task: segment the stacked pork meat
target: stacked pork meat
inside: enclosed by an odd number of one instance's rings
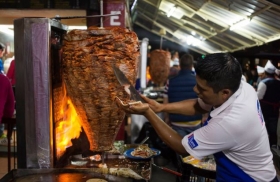
[[[164,86],[165,83],[168,77],[170,69],[170,62],[171,56],[170,52],[158,49],[153,51],[150,54],[150,64],[149,69],[152,81],[159,86]]]
[[[125,114],[122,110],[118,108],[114,100],[116,96],[124,100],[129,100],[129,95],[125,92],[123,87],[118,82],[113,70],[112,65],[116,65],[127,77],[131,83],[135,84],[139,55],[139,45],[137,35],[133,32],[123,28],[117,27],[105,28],[91,27],[87,30],[72,30],[64,37],[63,54],[63,77],[67,92],[75,107],[82,121],[82,125],[87,135],[90,142],[90,150],[95,151],[106,151],[111,149],[115,137],[124,118]]]

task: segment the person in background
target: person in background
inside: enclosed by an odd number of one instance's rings
[[[251,71],[249,70],[247,70],[245,74],[246,74],[246,78],[247,82],[248,83],[253,86],[253,76]]]
[[[13,115],[15,106],[13,105],[15,104],[13,91],[12,90],[11,84],[9,80],[5,75],[1,74],[0,75],[0,86],[1,84],[0,91],[0,120],[2,123],[2,118],[5,117],[12,117]],[[4,135],[4,129],[1,133],[0,144],[6,144],[7,142],[7,137],[2,135]]]
[[[171,68],[170,66],[170,70],[168,78],[169,79],[177,75],[180,70],[179,62],[180,61],[176,59],[173,61],[173,65]]]
[[[184,54],[180,59],[180,70],[178,73],[178,75],[168,80],[168,84],[166,84],[165,89],[164,99],[164,103],[171,103],[189,99],[197,98],[197,94],[194,92],[193,88],[196,84],[195,76],[192,72],[193,60],[193,56],[189,54]],[[170,124],[172,128],[176,131],[183,137],[188,134],[197,129],[200,128],[202,116],[201,115],[189,116],[177,114],[168,114],[168,112],[165,116],[165,121]]]
[[[227,53],[208,54],[203,60],[198,60],[195,66],[196,76],[196,84],[193,89],[197,93],[198,99],[190,99],[173,103],[161,104],[144,96],[141,97],[148,103],[139,103],[127,106],[122,105],[120,101],[116,100],[118,106],[128,113],[140,114],[145,116],[150,122],[161,139],[176,152],[185,155],[189,154],[198,159],[214,154],[216,164],[216,182],[229,181],[255,181],[278,182],[275,168],[273,162],[273,157],[269,145],[268,137],[256,92],[252,86],[241,80],[242,71],[239,63],[234,57]],[[210,112],[208,119],[204,124],[204,126],[183,137],[171,128],[156,115],[155,112],[165,112],[177,114],[192,115],[206,113]]]
[[[7,75],[6,75],[9,79],[13,87],[15,86],[15,60],[12,60],[9,67],[8,72],[7,70]]]
[[[277,147],[279,151],[280,149],[280,108],[279,111],[278,119],[277,128]],[[276,69],[275,72],[275,79],[279,81],[280,81],[280,69]]]
[[[279,111],[280,93],[280,81],[276,80],[274,75],[275,73],[276,67],[268,60],[267,64],[265,66],[264,71],[265,69],[265,74],[264,78],[259,84],[257,90],[257,94],[259,101],[260,99],[260,104],[263,115],[267,129],[269,138],[270,145],[276,145],[277,143],[277,126]]]
[[[245,82],[247,82],[246,77],[242,74],[241,80]]]
[[[1,75],[5,76],[4,73],[4,64],[2,59],[4,55],[5,51],[5,46],[4,44],[0,42],[0,75],[3,76]],[[5,126],[5,125],[0,123],[0,139],[6,139],[6,135],[4,134]],[[1,109],[0,107],[0,111],[1,113]],[[0,86],[2,87],[1,83]],[[1,87],[0,89],[2,89]],[[1,116],[0,118],[1,120]]]
[[[191,68],[193,74],[196,75],[195,69],[194,66],[196,63],[195,59],[193,62],[192,70]]]
[[[264,67],[258,66],[257,67],[258,78],[256,83],[256,87],[258,87],[259,82],[265,77],[264,71],[265,73]]]
[[[193,63],[193,56],[189,54],[184,54],[180,59],[180,63],[178,60],[178,65],[180,64],[180,69],[177,76],[169,78],[165,87],[164,99],[163,103],[167,104],[184,100],[189,99],[197,98],[197,94],[193,90],[193,88],[196,84],[195,76],[192,71]],[[201,127],[201,123],[202,115],[189,116],[178,114],[169,114],[165,112],[164,117],[165,122],[171,126],[175,131],[183,137],[189,134],[195,130]],[[178,163],[181,160],[180,155],[176,154],[176,158],[172,158],[175,167],[179,168]],[[173,67],[175,63],[176,64],[174,60]],[[190,176],[190,170],[188,174]],[[201,181],[201,179],[198,180]]]
[[[5,45],[0,42],[0,74],[4,74],[4,64],[2,59],[4,55],[5,51]]]
[[[259,77],[257,71],[257,69],[255,68],[251,70],[252,78],[251,82],[252,80],[252,84],[251,84],[256,90],[257,88],[257,81]]]
[[[179,60],[179,55],[177,51],[172,53],[171,54],[170,67],[172,67],[175,60],[179,61],[177,60]]]
[[[13,59],[10,64],[9,68],[7,72],[7,75],[6,75],[10,81],[13,89],[14,97],[15,95],[15,82],[16,84],[15,79],[15,60]]]
[[[275,78],[280,81],[280,69],[276,69],[275,72]]]

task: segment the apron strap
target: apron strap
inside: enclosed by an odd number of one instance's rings
[[[245,182],[254,182],[256,181],[252,178],[241,169],[234,163],[229,159],[227,158],[223,152],[219,152],[215,154],[214,155],[217,165],[216,174],[217,175],[216,180],[217,182],[222,181],[226,181]]]

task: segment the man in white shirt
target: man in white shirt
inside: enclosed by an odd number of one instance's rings
[[[242,72],[239,62],[229,54],[220,53],[216,54],[207,55],[203,60],[199,60],[195,66],[197,83],[193,90],[198,94],[198,99],[186,100],[174,103],[162,104],[158,103],[143,96],[147,103],[133,105],[126,107],[121,106],[126,112],[131,113],[143,114],[151,123],[161,139],[175,151],[182,154],[190,154],[199,159],[209,155],[214,154],[217,165],[217,182],[224,181],[242,181],[246,182],[251,181],[278,181],[272,159],[272,154],[270,150],[267,133],[261,111],[260,106],[255,90],[248,84],[240,80]],[[203,127],[182,138],[182,137],[163,122],[154,112],[165,112],[192,115],[200,113],[206,113],[211,110],[208,120]]]

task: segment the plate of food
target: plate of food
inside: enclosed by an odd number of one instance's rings
[[[186,163],[193,165],[195,167],[208,170],[215,171],[216,169],[216,164],[215,160],[213,156],[209,156],[205,157],[204,158],[200,160],[196,159],[192,156],[188,156],[183,158],[183,162]]]
[[[149,159],[153,157],[157,156],[161,154],[161,151],[153,148],[150,148],[146,145],[141,145],[136,148],[129,149],[124,152],[124,156],[131,159]]]

